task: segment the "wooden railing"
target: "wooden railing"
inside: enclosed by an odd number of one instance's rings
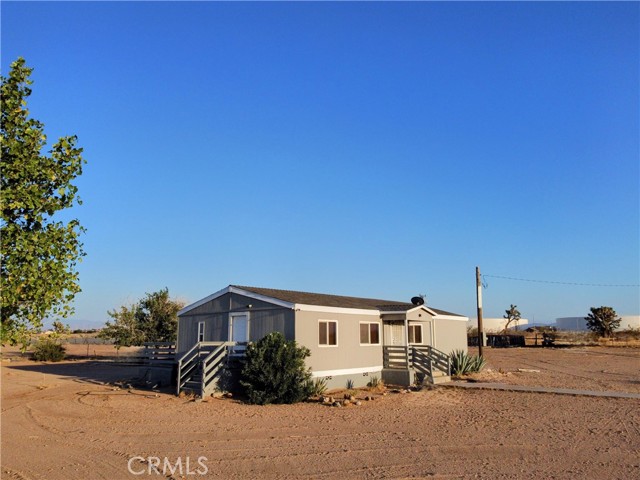
[[[414,345],[411,346],[412,354],[412,366],[417,371],[428,376],[432,384],[435,370],[442,372],[445,376],[450,376],[451,372],[451,363],[449,355],[431,346],[422,346]]]
[[[199,342],[181,356],[177,362],[177,379],[176,394],[179,394],[186,385],[190,383],[193,385],[197,384],[199,390],[199,394],[203,397],[214,387],[214,381],[221,371],[228,356],[229,348],[235,346],[236,342]]]
[[[409,361],[407,348],[404,346],[383,346],[383,364],[384,368],[396,368],[405,369],[409,368]]]
[[[408,348],[403,346],[383,346],[383,368],[413,369],[417,372],[429,378],[430,382],[433,384],[434,372],[439,371],[450,377],[451,367],[449,355],[431,346],[423,345],[412,345]]]
[[[214,381],[222,371],[228,358],[231,348],[235,347],[235,342],[224,342],[209,354],[202,360],[201,393],[202,398],[209,394],[215,385]]]
[[[144,349],[142,354],[144,363],[151,366],[165,366],[172,367],[175,363],[176,350],[174,342],[147,342],[143,343]]]

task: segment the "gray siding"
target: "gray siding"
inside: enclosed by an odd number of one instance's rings
[[[178,322],[178,340],[177,350],[179,354],[188,350],[197,342],[198,322],[205,322],[205,341],[229,341],[229,313],[242,313],[247,312],[249,316],[249,331],[250,341],[257,341],[268,333],[274,331],[281,331],[287,339],[294,339],[294,311],[277,305],[236,294],[225,294],[198,307],[180,316]]]
[[[277,310],[251,311],[249,319],[250,326],[249,331],[250,341],[254,342],[259,340],[269,333],[276,331],[283,333],[287,340],[294,340],[294,311],[282,308]]]
[[[205,314],[246,310],[250,304],[252,310],[269,309],[277,308],[278,309],[282,308],[282,307],[266,302],[254,299],[241,295],[233,293],[227,293],[200,306],[188,312],[187,315],[201,315]]]
[[[382,345],[360,345],[360,322],[374,322],[380,325],[380,338],[382,342],[382,323],[378,314],[354,314],[297,311],[295,319],[295,338],[298,343],[308,348],[311,354],[306,363],[315,372],[334,372],[332,376],[346,375],[349,369],[370,369],[373,373],[377,368],[379,377],[383,362]],[[333,320],[338,322],[337,346],[319,346],[319,320]],[[369,381],[363,373],[358,373],[356,377],[362,377],[364,382]]]
[[[466,318],[461,318],[461,320],[448,320],[436,319],[434,325],[435,335],[435,348],[448,354],[455,350],[460,350],[467,351],[467,325]]]

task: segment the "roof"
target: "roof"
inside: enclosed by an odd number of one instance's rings
[[[400,302],[396,300],[386,300],[325,294],[255,287],[234,285],[230,286],[257,294],[287,302],[294,304],[300,304],[331,307],[363,309],[374,309],[383,312],[392,312],[407,311],[417,307],[416,305],[406,302]],[[425,307],[439,315],[454,316],[464,317],[461,315],[448,312],[424,305]]]

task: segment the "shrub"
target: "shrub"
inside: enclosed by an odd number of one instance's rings
[[[310,386],[310,397],[316,397],[322,395],[327,389],[327,381],[325,377],[320,377],[313,380],[309,380]]]
[[[41,337],[33,347],[33,359],[37,361],[44,361],[57,362],[63,360],[65,356],[66,350],[56,339],[47,337]]]
[[[484,358],[478,355],[471,356],[462,350],[455,350],[450,354],[451,362],[451,370],[452,375],[466,375],[466,374],[479,372],[484,367],[486,363]]]
[[[379,377],[373,375],[367,385],[368,387],[373,388],[378,388],[384,385],[382,381]]]
[[[281,332],[271,332],[256,343],[248,345],[241,375],[240,384],[244,389],[250,403],[262,405],[273,403],[288,404],[299,402],[305,400],[311,396],[313,387],[310,371],[305,367],[305,358],[310,355],[310,351],[304,347],[299,347],[295,341],[287,341]]]
[[[585,319],[589,329],[603,337],[607,338],[612,336],[613,332],[618,328],[621,322],[621,318],[617,314],[613,308],[606,306],[602,306],[598,308],[592,306],[589,311],[591,311]]]

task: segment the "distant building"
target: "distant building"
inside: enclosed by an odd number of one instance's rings
[[[579,317],[565,317],[557,318],[555,326],[558,330],[579,331],[584,331],[588,330],[585,318],[586,317],[583,316]],[[616,330],[640,329],[640,315],[623,315],[625,316],[620,316],[621,320],[620,327]]]
[[[507,320],[503,318],[487,318],[483,317],[483,329],[485,333],[497,333],[503,331]],[[525,318],[521,318],[518,322],[512,322],[509,327],[509,330],[525,330],[529,324],[529,320]],[[477,326],[477,318],[472,318],[468,321],[468,325],[473,328]]]

